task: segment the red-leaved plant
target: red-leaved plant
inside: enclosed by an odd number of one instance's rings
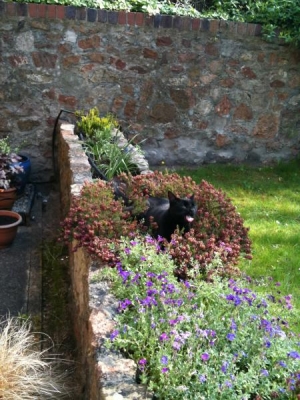
[[[222,273],[230,274],[237,271],[233,266],[237,264],[240,255],[251,258],[251,244],[248,235],[248,228],[244,227],[243,220],[225,193],[215,188],[204,180],[198,185],[189,177],[181,177],[177,174],[164,174],[158,171],[149,174],[134,176],[123,174],[119,176],[119,181],[124,182],[126,187],[125,196],[132,201],[134,211],[127,211],[121,199],[115,201],[112,187],[104,181],[98,181],[84,185],[80,196],[74,199],[69,214],[63,224],[64,237],[67,241],[71,238],[77,239],[77,246],[85,246],[90,253],[106,263],[112,264],[117,261],[118,253],[118,244],[121,236],[127,236],[134,237],[146,230],[131,216],[145,209],[148,196],[167,197],[168,189],[181,198],[193,194],[198,210],[190,232],[183,235],[176,230],[169,244],[166,240],[163,244],[174,260],[177,266],[176,275],[183,279],[193,276],[198,272],[205,273],[206,266],[212,263],[217,253],[223,264]]]

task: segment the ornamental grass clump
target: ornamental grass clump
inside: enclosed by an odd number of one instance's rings
[[[53,360],[47,360],[46,351],[42,352],[38,350],[38,344],[34,335],[30,330],[30,326],[26,323],[14,318],[10,318],[0,323],[0,398],[4,400],[22,400],[45,399],[57,399],[69,397],[65,386],[66,376],[62,371],[58,369],[58,361]]]
[[[264,296],[249,289],[247,278],[238,280],[215,277],[213,283],[198,280],[178,282],[173,275],[174,263],[167,253],[160,250],[160,244],[150,237],[124,240],[121,246],[120,260],[116,268],[103,271],[102,278],[111,280],[112,290],[119,302],[118,312],[115,329],[107,340],[107,346],[120,350],[136,361],[139,380],[145,382],[158,400],[192,400],[196,399],[229,400],[296,399],[300,392],[300,339],[288,327],[287,318],[291,310],[290,298],[287,302],[276,290],[276,295]],[[214,257],[220,262],[217,252]]]

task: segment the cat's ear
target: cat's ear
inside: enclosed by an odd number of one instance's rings
[[[170,191],[168,191],[168,198],[170,202],[174,202],[175,201],[179,199]]]

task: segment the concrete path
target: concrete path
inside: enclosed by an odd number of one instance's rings
[[[43,242],[49,235],[57,233],[57,229],[59,221],[59,197],[55,185],[44,184],[42,185],[34,185],[34,190],[33,203],[30,213],[26,214],[25,225],[19,226],[17,235],[12,245],[5,249],[0,249],[0,317],[23,315],[41,317],[42,268],[41,261],[41,246]],[[17,203],[14,207],[14,211],[19,211]]]

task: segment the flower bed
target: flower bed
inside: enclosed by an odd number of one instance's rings
[[[98,280],[110,279],[112,290],[119,300],[117,326],[110,336],[108,347],[122,350],[136,361],[141,382],[148,384],[150,390],[154,391],[156,398],[165,400],[198,399],[295,399],[300,393],[300,340],[288,327],[287,318],[292,309],[290,296],[281,296],[278,290],[278,283],[274,284],[274,294],[260,295],[248,287],[251,282],[251,278],[237,279],[221,279],[215,276],[213,282],[198,280],[178,282],[173,276],[174,264],[166,252],[162,252],[157,242],[150,237],[124,240],[121,246],[120,259],[117,268],[99,271]],[[222,263],[217,254],[209,268],[214,268],[216,263]]]
[[[290,399],[295,398],[299,385],[299,341],[287,328],[287,312],[290,307],[290,298],[262,297],[252,291],[241,281],[221,279],[208,273],[223,267],[224,263],[223,247],[229,253],[230,239],[220,246],[221,237],[206,261],[206,273],[214,283],[203,281],[203,274],[196,274],[194,282],[180,283],[174,276],[176,257],[170,260],[167,251],[160,255],[160,247],[151,239],[142,243],[137,235],[124,243],[122,237],[118,237],[118,268],[93,268],[89,258],[81,246],[86,246],[93,255],[109,255],[107,261],[115,263],[114,252],[107,254],[103,249],[103,242],[89,240],[93,233],[91,223],[96,222],[96,217],[111,209],[112,192],[100,183],[102,197],[98,202],[105,208],[97,211],[90,208],[91,214],[83,213],[79,219],[81,230],[77,232],[82,243],[74,243],[78,251],[71,255],[72,288],[75,300],[75,332],[82,351],[82,362],[86,367],[87,398],[132,398],[152,398],[145,388],[134,383],[136,364],[139,368],[139,378],[162,399],[194,399],[195,393],[205,399],[232,399],[239,395],[241,399],[256,399],[271,398]],[[134,227],[125,225],[125,232],[120,231],[124,221],[130,221],[128,225],[137,223],[127,219],[127,212],[122,221],[122,203],[114,202],[114,212],[116,220],[109,219],[109,226],[97,226],[102,229],[113,228],[102,235],[117,231],[128,236]],[[134,360],[125,359],[113,351],[117,348],[127,352]],[[112,296],[107,282],[110,278],[113,283],[112,289],[119,300],[119,307]],[[80,218],[88,217],[88,228]],[[90,189],[98,186],[86,185],[87,195]],[[199,202],[202,215],[205,202]],[[237,227],[242,227],[241,221],[237,218]],[[110,351],[104,345],[108,338]],[[156,191],[161,189],[155,183]],[[102,372],[101,391],[99,387]]]
[[[91,282],[93,274],[92,262],[86,250],[82,248],[75,252],[71,251],[75,241],[70,244],[70,268],[72,308],[73,327],[78,351],[78,361],[81,366],[82,374],[81,380],[84,391],[84,398],[94,400],[132,400],[151,399],[152,395],[148,393],[143,385],[137,385],[135,381],[136,366],[134,361],[122,356],[117,351],[109,351],[103,348],[102,344],[104,340],[115,327],[115,315],[117,308],[117,301],[110,293],[108,286],[104,283]],[[78,138],[74,133],[74,126],[70,124],[62,124],[59,131],[58,156],[62,214],[66,215],[73,197],[78,196],[84,183],[93,181],[90,166]]]
[[[165,197],[169,189],[181,196],[192,192],[198,207],[197,214],[191,230],[184,235],[177,230],[169,243],[165,240],[163,244],[176,263],[176,275],[182,279],[199,274],[207,275],[206,267],[212,260],[216,252],[220,255],[223,266],[216,271],[209,271],[210,274],[216,272],[229,275],[239,272],[234,267],[241,254],[251,258],[250,241],[247,234],[249,230],[244,227],[242,219],[230,201],[222,191],[216,189],[205,181],[198,185],[189,178],[183,178],[176,174],[163,174],[158,171],[147,175],[140,175],[129,178],[124,174],[118,178],[126,184],[125,196],[132,202],[131,211],[124,207],[123,198],[115,199],[113,187],[101,180],[84,185],[80,196],[73,200],[70,210],[63,224],[64,238],[67,242],[72,238],[77,239],[77,246],[83,246],[95,257],[110,265],[115,264],[118,259],[118,246],[121,236],[128,236],[133,237],[146,228],[131,216],[137,214],[146,208],[146,202],[149,195],[161,197]]]

